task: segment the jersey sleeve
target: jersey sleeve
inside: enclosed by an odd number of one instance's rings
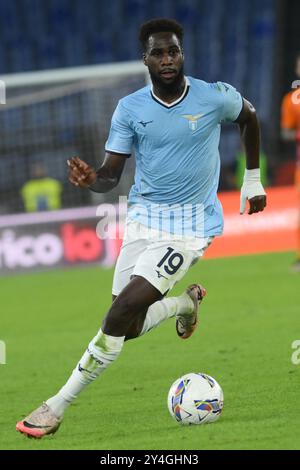
[[[243,107],[243,100],[241,94],[232,86],[226,83],[222,82],[218,82],[217,85],[219,90],[222,94],[223,98],[223,105],[221,113],[221,117],[220,122],[234,122],[238,117]]]
[[[288,93],[284,98],[282,102],[281,111],[281,128],[284,129],[295,129],[297,126],[297,119],[294,107],[292,101],[292,94]]]
[[[133,130],[130,126],[130,119],[129,115],[127,111],[120,100],[117,106],[112,117],[111,125],[109,135],[105,145],[105,149],[108,153],[110,151],[130,156],[132,150],[134,134]]]

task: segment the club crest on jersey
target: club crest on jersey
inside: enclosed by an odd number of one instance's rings
[[[203,114],[189,115],[185,114],[187,115],[183,115],[181,116],[188,120],[189,126],[189,127],[192,131],[196,131],[198,126],[198,119],[203,116]]]

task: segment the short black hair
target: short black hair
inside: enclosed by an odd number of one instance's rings
[[[146,50],[147,44],[148,39],[152,34],[162,32],[171,32],[175,34],[179,40],[181,47],[183,42],[184,31],[182,25],[177,22],[177,21],[173,19],[163,18],[154,18],[142,24],[140,28],[139,35],[139,39],[142,44],[144,50]]]

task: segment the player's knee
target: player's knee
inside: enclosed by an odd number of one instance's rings
[[[132,316],[136,316],[139,310],[137,302],[133,297],[128,297],[130,296],[123,297],[119,296],[113,303],[111,307],[110,312],[112,316],[124,317],[128,318]]]
[[[138,336],[138,327],[135,327],[137,323],[139,326],[145,315],[145,311],[139,311],[136,302],[127,298],[122,298],[124,299],[118,297],[113,303],[108,313],[103,322],[102,329],[105,333],[114,336],[124,336],[128,334],[131,339]]]

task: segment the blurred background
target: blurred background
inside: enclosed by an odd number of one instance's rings
[[[100,165],[113,111],[119,99],[145,85],[147,78],[146,71],[141,62],[141,48],[137,37],[140,24],[148,19],[160,16],[173,17],[183,24],[185,31],[184,43],[186,64],[186,73],[210,82],[221,80],[231,84],[256,106],[261,125],[262,137],[261,157],[263,181],[265,185],[277,187],[293,184],[296,157],[295,142],[285,143],[281,140],[280,127],[281,102],[285,94],[291,91],[291,82],[296,79],[296,58],[299,51],[299,32],[300,2],[295,0],[146,0],[0,0],[0,79],[6,83],[6,104],[0,104],[0,226],[1,231],[0,245],[6,253],[1,269],[14,269],[17,236],[22,235],[24,262],[29,267],[35,265],[27,252],[33,249],[27,238],[42,224],[48,224],[45,246],[45,260],[51,250],[48,245],[50,235],[61,236],[62,228],[54,224],[60,221],[94,218],[94,212],[88,209],[100,203],[117,202],[119,194],[126,195],[133,181],[134,158],[128,159],[120,185],[112,192],[101,196],[69,185],[65,160],[77,154],[93,166]],[[220,147],[222,166],[220,192],[238,190],[243,175],[244,161],[238,129],[233,125],[226,125],[223,129]],[[49,218],[49,210],[56,212],[70,210]],[[294,231],[295,206],[290,221]]]
[[[299,315],[300,294],[299,283],[300,261],[299,197],[294,183],[297,154],[296,131],[300,131],[300,103],[294,110],[288,109],[283,123],[281,116],[283,102],[294,81],[300,79],[300,27],[300,0],[0,0],[0,341],[1,423],[0,449],[200,449],[299,449],[300,326]],[[225,225],[223,236],[216,238],[205,254],[205,259],[193,266],[171,293],[178,296],[189,284],[200,281],[207,289],[208,295],[202,310],[200,327],[188,343],[179,340],[170,321],[139,341],[128,342],[120,358],[97,384],[88,389],[75,405],[57,437],[36,442],[19,436],[15,431],[15,423],[61,387],[99,326],[110,305],[113,268],[121,246],[124,206],[118,206],[118,195],[126,195],[133,181],[135,158],[128,159],[119,186],[113,191],[103,195],[73,187],[68,181],[66,159],[76,155],[97,167],[102,161],[112,113],[119,99],[145,85],[148,77],[141,60],[138,32],[141,22],[160,16],[175,18],[185,27],[186,74],[211,82],[226,81],[236,87],[257,109],[262,131],[261,170],[269,199],[265,212],[251,216],[239,214],[239,201],[244,159],[237,125],[223,125],[220,147],[222,166],[219,195],[224,209]],[[166,404],[167,392],[176,378],[191,371],[207,373],[218,380],[225,393],[225,414],[218,424],[202,431],[172,427]],[[97,237],[96,228],[102,212],[111,217],[108,238]],[[298,138],[298,161],[300,170],[300,142]],[[6,86],[6,104],[4,98],[4,81]]]

